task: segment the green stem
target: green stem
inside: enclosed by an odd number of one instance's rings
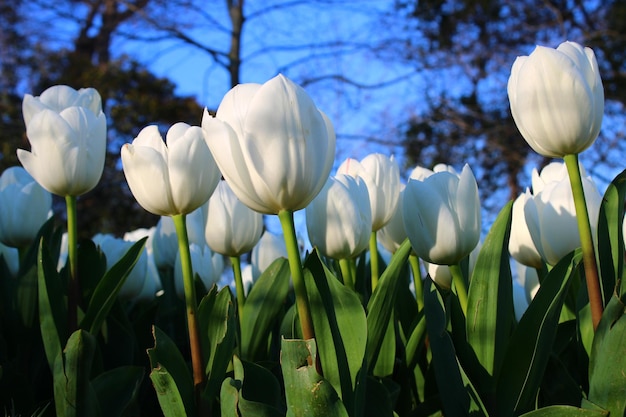
[[[296,304],[304,340],[312,339],[315,337],[312,318],[305,284],[303,271],[293,218],[293,212],[289,210],[281,210],[278,214],[283,231],[284,237],[296,298]]]
[[[355,285],[352,274],[351,261],[350,259],[344,259],[339,259],[339,263],[343,280],[345,286],[353,290],[355,289]]]
[[[466,316],[467,312],[468,297],[466,285],[461,268],[459,264],[452,265],[448,265],[453,279],[453,284],[463,312]]]
[[[582,251],[586,282],[590,305],[593,327],[595,332],[603,312],[603,304],[592,234],[580,170],[577,154],[563,156],[567,168],[572,190],[575,206]]]
[[[240,256],[231,256],[230,258],[232,266],[235,281],[237,300],[237,305],[239,317],[240,326],[243,318],[243,311],[246,298],[243,283]]]
[[[409,256],[409,261],[411,268],[413,277],[415,292],[416,299],[418,307],[418,311],[422,310],[424,306],[423,295],[423,285],[420,267],[419,263],[419,259],[415,253],[411,253]]]
[[[188,329],[192,362],[193,376],[197,405],[200,406],[200,397],[205,381],[205,377],[199,333],[199,329],[197,317],[197,304],[193,271],[192,267],[186,223],[186,214],[179,214],[172,217],[177,233],[183,279]]]
[[[371,280],[372,294],[377,286],[379,275],[379,265],[377,241],[376,232],[373,230],[370,236],[369,246],[370,254],[371,276]]]
[[[70,273],[70,278],[68,286],[68,325],[70,334],[78,328],[77,312],[78,306],[78,301],[80,290],[78,272],[77,243],[78,228],[77,223],[77,218],[76,197],[68,194],[65,198],[66,202],[67,218],[67,228],[68,258]]]

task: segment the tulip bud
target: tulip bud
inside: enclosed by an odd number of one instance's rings
[[[26,125],[26,133],[31,146],[31,151],[17,149],[17,156],[24,167],[42,187],[54,194],[62,196],[76,196],[84,194],[96,186],[103,172],[106,152],[106,118],[101,109],[101,100],[97,91],[91,88],[83,89],[77,91],[67,86],[52,86],[37,97],[26,95],[23,101],[23,112]]]
[[[377,231],[389,222],[397,207],[400,191],[400,186],[399,167],[394,157],[388,157],[382,154],[376,153],[367,156],[359,162],[349,158],[341,164],[337,171],[338,174],[346,174],[355,177],[360,177],[364,180],[368,190],[372,216],[372,231]]]
[[[29,245],[36,237],[41,227],[50,215],[52,200],[50,193],[40,186],[23,167],[14,166],[5,170],[0,177],[0,210],[2,214],[0,218],[0,241],[8,246],[17,248]]]
[[[509,245],[509,253],[516,261],[524,265],[539,269],[542,268],[543,261],[535,245],[528,229],[525,216],[525,206],[527,202],[533,198],[529,190],[522,194],[514,201],[512,209],[512,218]]]
[[[206,241],[210,248],[214,251],[227,256],[239,256],[250,251],[259,240],[263,231],[263,215],[250,209],[239,200],[226,181],[220,181],[215,191],[208,202],[208,211],[205,232]]]
[[[252,250],[251,256],[252,274],[254,282],[276,259],[282,257],[287,259],[287,253],[285,243],[281,236],[278,236],[266,230],[261,237],[258,243]]]
[[[481,212],[477,183],[469,166],[465,165],[460,177],[447,171],[437,172],[421,181],[410,178],[405,189],[402,203],[404,224],[408,237],[417,256],[430,263],[445,265],[455,265],[475,248],[480,238]]]
[[[306,207],[319,192],[326,182],[335,157],[335,134],[329,119],[317,108],[312,100],[304,90],[281,74],[263,84],[242,84],[235,87],[226,94],[217,111],[216,117],[211,117],[205,109],[202,126],[207,143],[224,177],[240,200],[253,210],[266,214],[276,214],[283,210],[295,211]]]
[[[220,178],[220,173],[205,142],[200,128],[182,123],[176,123],[169,129],[164,142],[156,126],[149,126],[143,129],[131,144],[126,144],[122,147],[121,154],[123,168],[129,187],[140,205],[149,212],[163,216],[169,216],[190,213],[206,202],[213,192]]]
[[[567,176],[558,181],[551,181],[543,184],[539,192],[534,192],[532,199],[528,199],[524,207],[525,219],[534,244],[544,261],[550,265],[554,265],[563,257],[581,245],[575,206],[569,178]],[[597,233],[597,224],[602,197],[598,191],[596,186],[590,177],[581,177],[594,241]]]
[[[349,259],[358,255],[368,247],[371,230],[371,213],[367,186],[362,179],[340,174],[335,177],[329,178],[326,185],[313,201],[306,208],[306,222],[309,238],[312,245],[317,247],[321,254],[336,259]]]
[[[518,57],[514,62],[508,84],[508,92],[512,116],[523,137],[536,152],[547,157],[562,157],[569,154],[578,154],[592,145],[599,133],[604,111],[604,97],[603,88],[595,55],[592,50],[573,42],[564,42],[556,49],[539,46],[528,56]]]

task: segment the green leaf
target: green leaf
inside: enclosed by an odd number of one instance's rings
[[[198,308],[198,318],[201,342],[206,363],[207,382],[203,394],[210,404],[217,398],[235,347],[236,335],[236,318],[232,295],[228,286],[217,292],[217,287],[213,286],[202,300]]]
[[[270,265],[253,285],[245,303],[241,320],[241,354],[243,358],[250,360],[260,359],[264,357],[262,349],[266,348],[269,333],[278,315],[283,308],[288,294],[291,275],[287,259],[279,258]]]
[[[307,258],[305,265],[305,281],[309,298],[316,339],[324,376],[333,386],[350,412],[355,406],[355,391],[357,387],[357,376],[363,366],[367,340],[367,324],[365,312],[359,298],[355,292],[342,284],[320,260],[316,249]]]
[[[514,320],[514,315],[512,293],[512,282],[508,244],[511,224],[512,202],[509,202],[501,211],[490,230],[479,253],[469,286],[466,322],[466,330],[467,340],[475,353],[478,360],[487,373],[493,376],[499,368],[504,356],[504,352],[509,338]]]
[[[482,401],[458,360],[452,340],[447,330],[447,320],[443,305],[443,301],[431,279],[426,279],[424,289],[424,309],[426,317],[426,323],[432,354],[432,365],[445,415],[454,416],[466,415],[471,412],[476,415],[488,416],[488,414]]]
[[[111,417],[116,416],[122,416],[137,399],[137,395],[144,375],[144,368],[136,366],[123,366],[105,372],[99,375],[91,382],[99,403],[103,416]]]
[[[617,296],[613,296],[606,308],[597,329],[592,348],[589,367],[589,390],[588,399],[594,403],[609,411],[611,416],[621,416],[626,415],[626,357],[625,353],[626,341],[626,305]]]
[[[315,368],[317,354],[315,340],[292,340],[282,339],[281,366],[284,380],[286,400],[288,409],[287,417],[313,416],[340,417],[348,417],[348,413],[337,393],[329,382],[319,375]]]
[[[282,392],[278,381],[270,371],[258,365],[240,360],[235,354],[233,358],[234,378],[228,378],[223,382],[220,397],[220,403],[222,410],[222,416],[261,417],[275,417],[284,416],[281,401]]]
[[[79,243],[77,252],[78,264],[78,275],[80,278],[80,289],[84,300],[88,304],[97,286],[106,272],[106,258],[103,252],[97,247],[93,241],[89,240],[83,240]]]
[[[581,260],[581,252],[578,250],[563,258],[548,274],[544,279],[535,297],[520,320],[511,337],[500,372],[497,376],[496,392],[498,415],[510,415],[526,412],[533,409],[537,393],[555,340],[560,313],[567,293],[570,280],[577,270]]]
[[[598,238],[597,249],[601,282],[605,303],[610,299],[616,284],[623,277],[624,251],[624,246],[622,224],[624,216],[624,202],[626,199],[626,169],[617,175],[608,187],[605,193],[600,207],[597,236]],[[626,286],[622,285],[622,295],[626,290]]]
[[[164,367],[158,366],[152,369],[150,375],[162,412],[165,417],[182,417],[190,415],[194,415],[187,412],[183,398],[173,377]]]
[[[393,256],[389,264],[381,276],[374,292],[367,305],[367,317],[368,337],[366,355],[368,366],[373,369],[376,362],[384,340],[395,305],[396,293],[403,266],[407,261],[412,249],[410,242],[406,239]]]
[[[84,317],[80,324],[80,327],[89,331],[93,334],[97,334],[117,298],[117,296],[127,277],[138,260],[144,247],[145,242],[147,238],[143,238],[132,245],[123,257],[114,265],[109,270],[100,281],[95,289],[88,306]]]
[[[605,417],[609,415],[609,412],[604,411],[584,409],[565,405],[556,405],[542,408],[523,414],[519,417],[570,417],[574,416],[579,417]]]
[[[61,353],[62,347],[67,339],[67,306],[61,278],[56,269],[56,264],[49,255],[46,238],[42,238],[40,242],[38,256],[38,298],[40,327],[47,360],[51,370],[53,369],[56,359]]]
[[[194,390],[192,376],[186,363],[175,343],[163,332],[153,325],[153,333],[155,344],[153,348],[148,349],[148,354],[152,370],[150,377],[153,382],[161,408],[166,416],[194,415]]]
[[[70,335],[63,352],[59,352],[54,364],[53,373],[53,380],[55,404],[57,416],[69,417],[78,416],[92,416],[97,414],[93,403],[89,401],[92,397],[90,383],[91,368],[96,347],[96,340],[91,334],[80,329]]]

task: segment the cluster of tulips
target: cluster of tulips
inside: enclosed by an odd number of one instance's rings
[[[485,239],[481,239],[481,210],[478,185],[470,167],[416,167],[403,183],[396,159],[379,153],[343,161],[333,174],[336,139],[332,123],[303,89],[281,74],[262,84],[239,84],[225,95],[214,116],[205,110],[200,127],[176,122],[163,138],[157,126],[148,126],[120,150],[123,170],[134,198],[145,210],[162,217],[155,227],[132,232],[121,238],[102,234],[78,243],[76,198],[94,188],[102,175],[106,148],[106,120],[97,90],[54,86],[37,96],[24,97],[23,112],[31,151],[17,150],[22,167],[7,168],[0,178],[0,267],[5,295],[2,332],[6,343],[10,328],[34,331],[45,367],[29,375],[49,375],[49,392],[32,396],[39,415],[150,415],[150,397],[163,415],[281,416],[508,415],[623,415],[626,408],[624,340],[623,231],[624,173],[615,179],[603,197],[578,161],[578,155],[592,145],[599,133],[604,109],[603,87],[593,50],[568,41],[556,49],[541,47],[514,62],[507,88],[512,115],[524,139],[542,156],[561,159],[532,174],[532,189],[505,205]],[[65,197],[67,208],[66,234],[50,220],[51,193]],[[293,213],[304,209],[311,250],[302,253]],[[128,347],[142,348],[142,322],[150,331],[148,355],[123,359],[116,353]],[[278,216],[283,231],[282,238],[264,231],[264,216]],[[511,258],[518,267],[517,279],[525,291],[514,293]],[[242,267],[242,259],[252,251],[250,270]],[[153,396],[144,393],[147,373]],[[232,275],[223,273],[225,258],[232,268]],[[20,341],[8,343],[16,352],[24,344]],[[391,258],[378,253],[382,246]]]

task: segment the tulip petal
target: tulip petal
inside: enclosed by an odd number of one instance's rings
[[[210,151],[204,140],[201,128],[194,126],[188,128],[183,136],[174,141],[168,141],[169,147],[168,162],[170,183],[172,192],[172,197],[178,213],[188,213],[199,207],[207,201],[215,189],[220,178],[220,174]]]
[[[168,167],[163,155],[153,148],[139,145],[126,144],[122,147],[121,155],[124,173],[131,191],[141,206],[148,211],[154,214],[165,216],[176,214],[172,212],[174,204],[171,193],[171,188],[169,182]]]

